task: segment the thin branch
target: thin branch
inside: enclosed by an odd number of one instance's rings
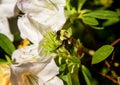
[[[108,69],[115,78],[117,79],[118,76],[115,71],[111,69],[111,65],[110,64],[106,59],[105,64],[106,65]]]
[[[111,45],[113,46],[120,42],[120,38],[118,38],[118,39],[114,41]]]
[[[110,76],[102,72],[98,72],[99,74],[110,80],[114,83],[118,85],[120,85],[120,83],[116,80]]]

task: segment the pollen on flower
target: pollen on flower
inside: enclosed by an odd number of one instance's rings
[[[8,65],[6,64],[1,64],[0,67],[0,85],[11,85],[10,81],[10,77],[9,79],[10,75],[10,70]]]
[[[23,85],[39,85],[39,80],[38,76],[30,72],[25,72],[27,73],[22,74]]]
[[[30,43],[31,42],[27,39],[24,39],[20,44],[19,46],[18,44],[18,48],[22,48],[29,45]]]
[[[54,8],[54,6],[53,5],[48,3],[47,6],[49,9],[53,10]]]

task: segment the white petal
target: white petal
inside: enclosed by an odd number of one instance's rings
[[[21,35],[21,36],[23,39],[27,39],[31,41],[33,43],[37,43],[38,44],[40,40],[41,40],[43,36],[41,34],[38,30],[38,27],[37,29],[33,23],[30,23],[32,22],[28,19],[27,15],[23,16],[18,19],[18,25]]]
[[[13,36],[10,31],[8,22],[7,18],[3,17],[0,17],[0,33],[4,34],[5,35],[12,41],[13,41]]]
[[[52,12],[48,12],[44,10],[43,12],[40,12],[36,14],[37,13],[32,13],[28,15],[31,17],[31,18],[39,23],[44,24],[42,25],[49,26],[51,28],[53,28],[51,29],[57,31],[61,29],[66,20],[64,13],[63,7],[62,7],[60,8],[59,9],[56,13],[56,11]]]
[[[54,61],[54,59],[52,59],[49,64],[46,65],[46,66],[38,75],[40,78],[41,79],[45,82],[52,78],[59,73],[59,70],[57,66]]]
[[[57,77],[55,77],[51,79],[44,84],[46,85],[64,85],[62,80]]]
[[[22,12],[24,12],[24,13],[37,13],[37,12],[41,12],[44,11],[44,9],[48,10],[49,12],[50,10],[49,9],[52,8],[55,9],[53,11],[57,9],[51,4],[50,0],[20,0],[18,2],[17,5],[19,9],[20,9]],[[51,7],[49,8],[49,7]],[[51,11],[52,11],[52,10]]]
[[[51,1],[55,3],[53,4],[56,4],[58,6],[62,6],[62,7],[66,5],[66,0],[52,0]]]
[[[0,0],[0,16],[9,17],[11,17],[15,15],[15,8],[17,0]]]
[[[38,50],[38,46],[36,45],[29,45],[31,46],[27,46],[20,49],[15,50],[12,55],[12,60],[14,61],[15,59],[15,62],[20,63],[29,61],[35,59],[39,58]]]

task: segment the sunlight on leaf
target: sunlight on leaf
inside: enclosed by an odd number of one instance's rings
[[[92,64],[96,64],[104,60],[108,57],[109,57],[109,56],[112,52],[114,49],[115,48],[110,45],[105,45],[103,46],[96,51],[92,58]]]
[[[9,39],[9,38],[4,35],[0,33],[0,46],[7,54],[11,55],[12,53],[15,49],[14,45],[13,44]]]
[[[73,85],[72,82],[71,78],[71,74],[69,72],[67,75],[63,76],[62,77],[63,80],[66,81],[67,85]]]
[[[92,25],[98,25],[99,24],[97,20],[95,18],[91,17],[83,16],[82,19],[85,24]]]
[[[103,19],[107,19],[111,18],[111,19],[119,16],[118,15],[116,12],[105,10],[97,10],[92,12],[91,12],[87,14],[86,15],[86,16],[90,16],[96,18]]]
[[[85,79],[87,85],[91,85],[91,78],[92,78],[91,74],[88,69],[88,68],[83,65],[82,66],[82,72]]]

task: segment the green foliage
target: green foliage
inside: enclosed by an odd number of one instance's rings
[[[0,64],[3,64],[7,62],[3,59],[0,59]]]
[[[11,64],[13,63],[9,56],[6,55],[5,57],[8,63]]]
[[[97,20],[95,18],[87,16],[83,16],[82,19],[85,24],[92,25],[98,25],[99,24]]]
[[[0,47],[9,55],[11,55],[15,49],[15,48],[12,42],[4,35],[0,33]]]
[[[78,11],[79,12],[80,12],[83,6],[86,1],[87,0],[78,0],[78,9],[77,7]]]
[[[65,74],[67,75],[62,76],[62,78],[67,84],[68,85],[73,85],[72,82],[71,78],[71,74],[69,73]]]
[[[96,51],[92,58],[92,64],[96,64],[106,59],[112,52],[114,48],[113,46],[109,45],[105,45],[103,46]]]
[[[120,77],[117,78],[117,79],[120,84]]]
[[[83,65],[82,66],[82,72],[85,79],[87,85],[91,85],[92,82],[91,81],[92,77],[90,72],[88,68]]]
[[[84,15],[84,16],[88,16],[100,19],[111,19],[116,17],[117,18],[118,18],[118,14],[115,12],[107,10],[96,10],[91,12],[90,12]]]
[[[50,42],[46,44],[48,45],[45,44],[47,43],[42,43],[41,45],[45,48],[47,48],[44,50],[48,53],[51,53],[56,51],[58,45],[59,47],[60,43],[61,42],[57,42],[59,41],[55,38],[57,38],[56,33],[51,31],[52,32],[50,32],[44,36],[44,38],[45,42]]]

